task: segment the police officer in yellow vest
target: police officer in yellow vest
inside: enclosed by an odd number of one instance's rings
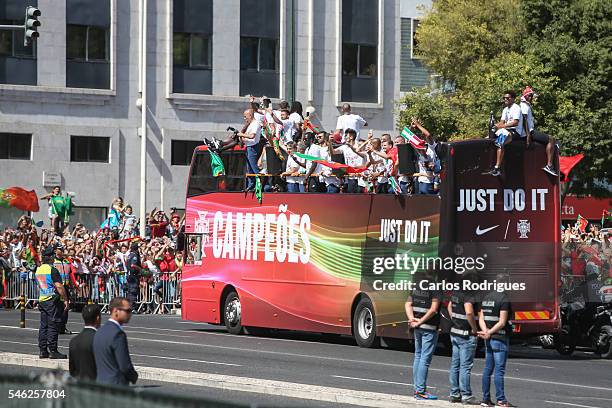
[[[66,296],[69,296],[69,292],[68,290],[70,283],[70,275],[71,269],[69,261],[65,259],[64,252],[64,247],[61,245],[56,245],[54,254],[55,258],[53,265],[59,272],[66,292]],[[66,326],[68,319],[68,313],[69,309],[64,309],[61,322],[59,328],[59,334],[72,334],[71,330],[68,330]],[[70,301],[69,297],[66,297],[61,299]]]
[[[50,245],[42,253],[43,259],[43,263],[37,270],[35,274],[40,293],[39,298],[39,308],[41,315],[39,330],[39,340],[40,358],[64,359],[68,357],[58,351],[58,331],[62,316],[63,311],[68,308],[68,302],[66,292],[62,282],[60,274],[58,270],[52,266],[54,261],[54,248]]]

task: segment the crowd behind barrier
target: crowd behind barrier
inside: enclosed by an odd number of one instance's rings
[[[98,229],[89,232],[81,223],[71,227],[68,218],[59,223],[53,221],[54,214],[49,213],[54,230],[36,228],[29,216],[22,216],[17,222],[15,227],[7,227],[0,234],[0,276],[2,280],[0,297],[6,307],[18,308],[21,295],[25,296],[26,308],[35,307],[38,301],[39,291],[35,275],[36,269],[41,263],[41,251],[50,245],[61,250],[63,254],[57,262],[65,262],[71,271],[64,282],[72,305],[95,303],[102,305],[104,311],[113,297],[128,295],[128,277],[131,273],[137,278],[139,287],[135,300],[135,311],[141,313],[168,313],[180,307],[183,255],[180,249],[179,234],[184,225],[184,219],[174,209],[169,216],[163,211],[155,209],[148,214],[144,238],[137,235],[139,225],[129,206],[123,206],[122,199],[116,198],[110,208],[109,216]],[[136,273],[129,265],[130,254],[135,248],[138,253],[139,269]]]
[[[563,301],[570,301],[576,293],[580,293],[578,289],[586,284],[592,286],[591,295],[584,301],[593,302],[612,302],[612,290],[609,295],[600,294],[599,289],[608,286],[612,289],[612,235],[609,228],[602,229],[596,222],[582,226],[577,225],[565,227],[561,237],[562,247],[561,272],[561,288],[560,293]]]

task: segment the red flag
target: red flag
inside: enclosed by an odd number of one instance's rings
[[[20,187],[10,187],[0,191],[0,206],[12,207],[25,211],[39,212],[38,198],[34,190],[28,191]]]
[[[559,168],[561,176],[561,182],[567,182],[569,179],[569,174],[574,166],[580,162],[584,157],[583,153],[572,156],[564,157],[566,156],[560,156],[559,161]]]
[[[579,230],[584,233],[588,224],[588,221],[579,214],[577,220],[577,225]]]

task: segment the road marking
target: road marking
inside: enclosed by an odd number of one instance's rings
[[[391,384],[406,386],[412,386],[415,385],[411,383],[397,382],[381,380],[371,379],[361,378],[346,376],[334,375],[330,375],[333,377],[337,378],[354,380],[361,381],[373,382]],[[427,388],[431,388],[434,389],[437,387],[433,387],[428,385]]]
[[[136,357],[145,357],[155,359],[162,359],[192,362],[219,365],[229,366],[242,367],[242,365],[238,364],[231,363],[217,362],[202,360],[190,359],[170,357],[160,356],[147,355],[137,354],[130,353],[131,356]],[[13,341],[5,340],[0,340],[0,343],[5,343],[27,345],[38,346],[38,343],[30,343]],[[58,344],[58,348],[63,348],[68,349],[68,346],[63,346]]]
[[[193,340],[193,336],[188,336],[172,334],[164,334],[148,332],[143,331],[133,330],[129,327],[125,325],[124,330],[127,334],[134,333],[138,333],[156,336],[161,336],[159,335],[168,336],[182,338],[192,338]]]
[[[371,407],[392,408],[421,407],[412,396],[374,392],[290,382],[207,373],[138,366],[139,379],[170,383],[175,383],[244,392],[281,396],[300,399],[338,404],[348,404]],[[0,352],[0,359],[4,364],[45,368],[54,368],[59,367],[67,370],[68,362],[64,360],[41,360],[32,355]],[[426,404],[435,407],[452,407],[450,403],[442,401],[437,401]]]
[[[587,408],[602,408],[600,407],[599,407],[587,405],[576,404],[563,402],[555,401],[544,401],[544,402],[557,405],[564,405],[576,407]]]
[[[238,364],[231,363],[215,362],[210,361],[200,360],[181,358],[171,357],[159,356],[149,355],[135,354],[131,354],[131,356],[144,357],[156,359],[163,359],[180,361],[184,361],[201,363],[217,365],[232,366],[238,367],[242,367],[242,365]]]
[[[555,369],[555,367],[550,366],[538,365],[532,364],[520,363],[512,362],[510,359],[508,362],[508,366],[516,365],[532,367],[541,368]]]

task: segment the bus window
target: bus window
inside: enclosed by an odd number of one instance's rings
[[[200,265],[202,258],[202,234],[188,234],[187,239],[186,264],[191,265]]]
[[[187,196],[190,197],[210,192],[217,191],[218,177],[212,177],[212,172],[210,154],[208,151],[196,151],[193,156],[187,192]]]
[[[226,151],[221,154],[221,158],[224,164],[226,175],[224,176],[212,177],[212,171],[210,153],[206,150],[197,150],[194,154],[192,161],[191,170],[187,192],[187,196],[191,197],[210,192],[225,191],[241,191],[244,189],[245,179],[246,157],[243,151]]]
[[[221,157],[226,171],[225,182],[225,191],[244,191],[245,185],[246,156],[243,150],[230,150],[222,153]]]

